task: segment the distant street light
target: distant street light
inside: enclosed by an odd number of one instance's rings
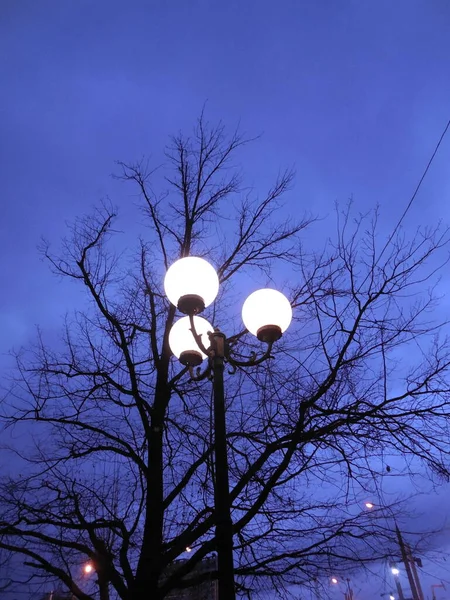
[[[99,587],[99,596],[100,600],[109,600],[109,584],[107,579],[101,566],[101,562],[96,558],[94,561],[85,563],[83,567],[83,571],[85,575],[90,575],[95,572],[97,576],[96,582]]]
[[[346,587],[344,591],[344,600],[353,600],[354,598],[354,593],[352,588],[351,587],[350,582],[350,578],[346,578],[345,583],[346,581]],[[332,577],[331,579],[331,583],[336,585],[341,583],[344,585],[345,585],[343,581],[341,582],[336,577]]]
[[[281,293],[272,289],[261,289],[251,294],[246,300],[242,309],[242,319],[247,330],[268,346],[265,352],[259,359],[254,354],[247,360],[239,360],[233,357],[233,348],[238,338],[228,340],[222,332],[197,315],[214,302],[219,290],[219,278],[213,267],[204,259],[197,257],[186,257],[180,259],[169,267],[164,280],[164,290],[170,302],[186,315],[174,323],[169,333],[168,342],[172,352],[182,364],[189,368],[191,379],[197,381],[210,377],[213,382],[213,394],[215,473],[214,487],[215,537],[218,560],[218,578],[219,600],[235,600],[235,592],[233,556],[233,526],[231,516],[226,430],[224,383],[224,366],[227,361],[232,368],[255,366],[270,358],[273,345],[289,326],[292,318],[292,308],[287,298]],[[194,371],[207,358],[208,366],[204,372]]]
[[[398,576],[400,572],[400,571],[397,567],[393,567],[392,566],[391,571],[394,576]]]

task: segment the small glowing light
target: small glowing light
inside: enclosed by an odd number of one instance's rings
[[[188,546],[187,548],[186,546],[186,552],[190,553],[192,550],[192,548]]]
[[[337,584],[338,583],[338,579],[335,577],[333,577],[332,576],[331,581],[333,584]]]
[[[371,509],[374,508],[374,504],[371,502],[367,502],[366,501],[365,506],[367,509]]]
[[[391,570],[392,574],[395,575],[399,575],[400,572],[398,568],[394,567]]]
[[[389,595],[389,600],[395,600],[395,596],[392,594]]]
[[[86,574],[90,574],[93,570],[93,566],[92,563],[87,563],[84,567],[84,571]]]

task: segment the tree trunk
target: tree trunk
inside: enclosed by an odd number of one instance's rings
[[[151,420],[151,429],[148,441],[148,473],[146,497],[146,513],[142,545],[134,584],[130,596],[130,600],[159,600],[160,596],[158,588],[162,570],[163,510],[164,491],[163,486],[163,431],[165,410],[170,398],[170,390],[167,383],[170,352],[163,350],[163,357],[159,366],[155,392],[155,400]]]

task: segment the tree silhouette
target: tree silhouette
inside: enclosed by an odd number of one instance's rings
[[[120,164],[120,179],[137,186],[147,229],[132,262],[114,251],[116,211],[106,203],[74,224],[57,256],[46,243],[42,250],[56,274],[83,286],[89,300],[87,308],[66,318],[61,344],[47,344],[39,331],[35,346],[17,353],[17,374],[3,402],[4,426],[29,432],[29,444],[9,448],[21,461],[20,475],[2,477],[0,489],[0,548],[23,555],[35,574],[55,577],[79,600],[113,596],[133,600],[160,598],[212,576],[198,567],[215,552],[213,498],[214,466],[210,384],[190,380],[188,370],[172,359],[167,337],[178,311],[164,298],[163,275],[172,262],[187,255],[205,256],[217,269],[221,283],[219,298],[207,314],[210,321],[226,328],[234,351],[243,355],[260,350],[260,343],[243,330],[238,319],[243,275],[258,287],[273,283],[287,294],[295,311],[292,327],[274,349],[275,359],[226,377],[227,421],[237,585],[242,594],[268,584],[283,590],[291,584],[307,582],[336,565],[359,564],[388,552],[378,537],[390,535],[381,517],[360,507],[359,499],[389,467],[387,457],[424,461],[432,471],[447,475],[449,420],[449,346],[431,312],[437,307],[433,291],[437,272],[447,261],[448,230],[420,230],[410,241],[399,231],[381,251],[377,242],[377,212],[352,219],[350,208],[338,213],[335,240],[325,240],[319,253],[306,250],[302,238],[312,219],[294,217],[298,210],[291,199],[291,218],[279,217],[294,174],[284,171],[263,199],[243,185],[241,173],[232,163],[247,140],[237,132],[229,136],[222,125],[210,126],[202,115],[191,137],[176,136],[166,152],[167,169],[151,170],[146,163]],[[90,560],[96,577],[82,577],[82,565]]]

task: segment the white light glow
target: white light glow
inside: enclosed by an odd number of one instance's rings
[[[367,509],[371,509],[374,508],[374,504],[370,502],[366,502],[365,505],[365,506]]]
[[[392,574],[395,575],[399,575],[400,572],[398,568],[394,567],[391,570]]]
[[[292,319],[292,308],[287,298],[280,292],[273,289],[265,288],[253,292],[246,300],[242,309],[242,318],[245,326],[252,334],[256,336],[259,329],[265,326],[272,325],[280,327],[282,334],[289,326]]]
[[[219,282],[217,274],[213,266],[204,259],[197,257],[185,257],[177,261],[171,265],[166,274],[164,282],[165,293],[172,304],[176,306],[180,298],[187,295],[196,295],[202,298],[206,307],[214,301],[218,293],[219,287]]]
[[[84,570],[85,574],[89,574],[92,573],[93,569],[93,565],[91,563],[87,563],[84,567]]]
[[[189,317],[181,317],[172,327],[169,334],[169,345],[174,355],[179,359],[183,352],[195,351],[201,354],[203,361],[207,356],[201,351],[196,342],[192,332]],[[207,334],[214,331],[213,326],[205,319],[194,315],[194,323],[196,332],[201,336],[202,342],[206,349],[209,347],[209,339]]]

